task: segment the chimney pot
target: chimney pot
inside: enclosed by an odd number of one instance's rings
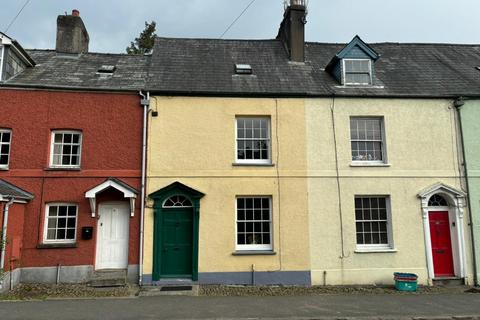
[[[73,9],[72,12],[72,16],[79,17],[80,15],[80,14],[79,10],[75,9]]]

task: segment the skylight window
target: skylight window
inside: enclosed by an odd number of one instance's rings
[[[235,73],[238,74],[251,74],[253,73],[252,68],[250,64],[235,64]]]
[[[344,84],[349,85],[367,85],[372,84],[372,80],[371,61],[370,59],[343,59],[344,80]]]
[[[116,69],[116,66],[112,65],[102,65],[97,71],[97,73],[104,74],[113,74]]]

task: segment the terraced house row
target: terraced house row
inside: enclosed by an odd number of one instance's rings
[[[357,36],[348,44],[312,43],[304,42],[305,5],[295,0],[286,10],[275,40],[225,40],[157,38],[152,55],[140,56],[88,52],[89,35],[77,11],[58,17],[56,50],[24,50],[18,42],[1,33],[0,42],[0,204],[4,245],[1,257],[3,291],[21,282],[92,282],[110,272],[146,286],[172,283],[334,285],[393,283],[393,271],[417,273],[420,284],[433,285],[449,281],[478,285],[480,254],[480,126],[480,45],[367,43]]]

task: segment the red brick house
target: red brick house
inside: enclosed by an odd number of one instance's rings
[[[0,103],[0,220],[6,228],[5,237],[7,243],[3,252],[5,273],[2,283],[2,289],[20,282],[86,282],[99,270],[110,269],[121,270],[131,282],[138,281],[140,242],[143,107],[140,94],[146,74],[148,56],[88,53],[88,34],[78,12],[74,11],[72,15],[58,16],[56,50],[25,50],[15,41],[2,34],[0,38]]]

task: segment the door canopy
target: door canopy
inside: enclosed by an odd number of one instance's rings
[[[466,194],[462,191],[447,185],[440,183],[438,183],[422,191],[418,195],[421,199],[422,204],[422,208],[424,209],[428,208],[430,198],[435,195],[440,195],[447,200],[449,206],[459,208],[463,208],[465,204],[465,200]]]
[[[113,188],[123,193],[124,197],[129,199],[130,203],[130,216],[133,217],[135,209],[135,200],[138,193],[134,188],[125,183],[118,179],[114,178],[109,178],[109,179],[89,190],[85,193],[85,197],[89,199],[91,210],[91,216],[94,217],[96,216],[96,195],[101,192],[109,188]]]
[[[198,207],[199,198],[200,200],[204,195],[204,194],[177,181],[172,183],[169,185],[157,191],[150,194],[149,197],[155,201],[155,206],[161,206],[165,204],[164,201],[168,199],[173,196],[178,197],[174,199],[180,199],[185,196],[187,201],[191,200],[194,207]],[[192,204],[189,205],[192,206]]]

